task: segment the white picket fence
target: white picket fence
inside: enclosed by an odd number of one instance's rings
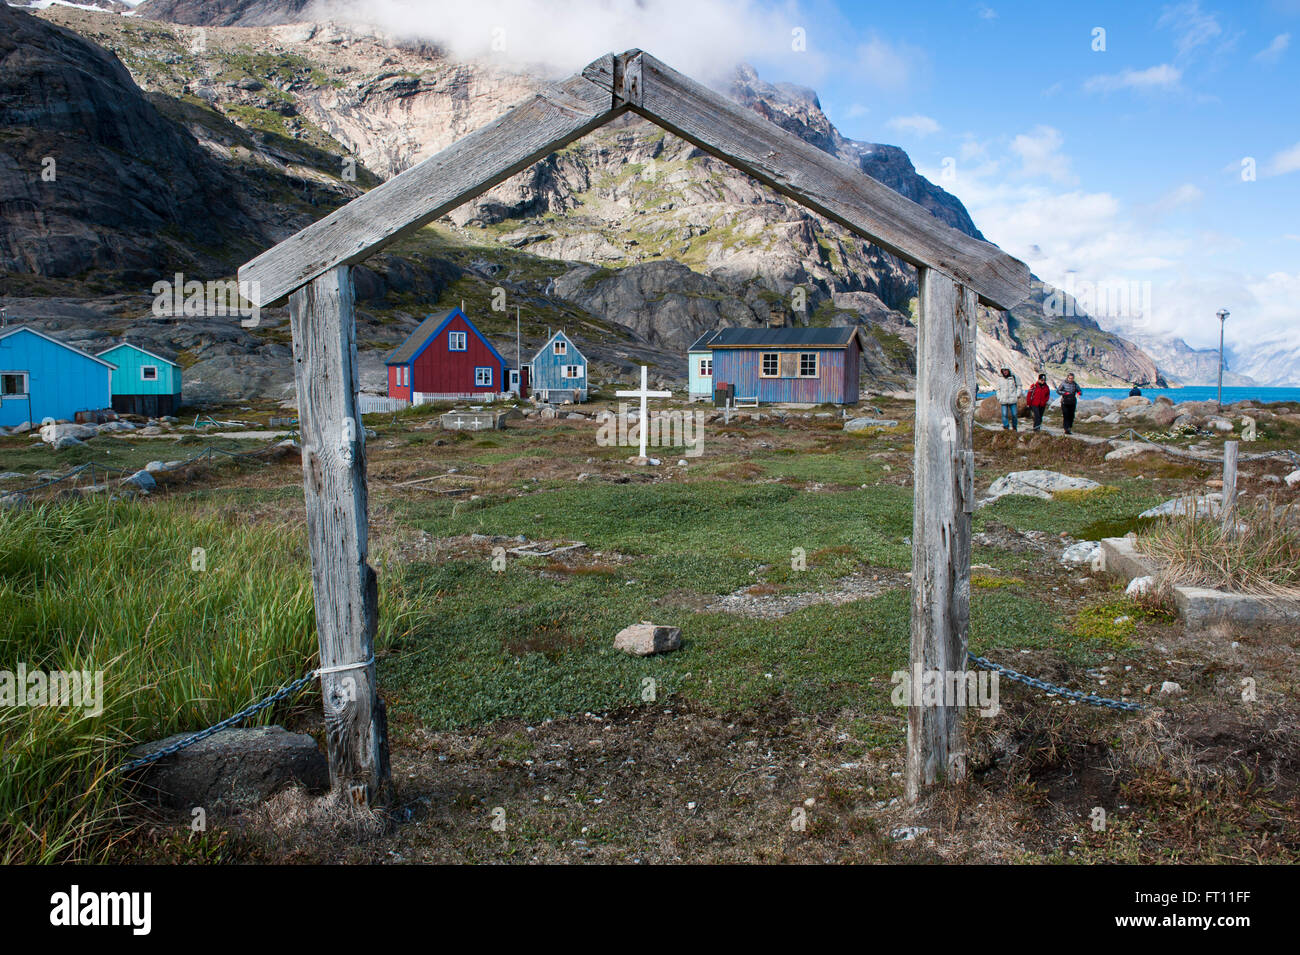
[[[360,414],[388,412],[398,411],[409,407],[410,402],[404,399],[365,394],[358,394],[358,401]]]

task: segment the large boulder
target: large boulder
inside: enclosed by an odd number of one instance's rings
[[[1000,405],[997,400],[996,396],[990,395],[981,400],[978,404],[975,413],[975,419],[980,422],[989,423],[1000,421],[1001,416]]]
[[[1131,409],[1147,407],[1152,404],[1152,400],[1144,396],[1130,396],[1120,401],[1118,406],[1121,411],[1127,411]]]
[[[94,426],[71,423],[56,424],[42,425],[39,433],[42,441],[57,448],[60,439],[69,437],[76,439],[78,444],[98,435],[98,429]]]
[[[291,733],[278,726],[227,729],[131,773],[145,791],[162,804],[183,809],[232,810],[256,805],[283,789],[296,785],[319,793],[329,787],[329,765],[311,736]],[[131,752],[133,758],[151,754],[189,735],[180,734],[136,747]]]
[[[1049,470],[1030,470],[1010,473],[994,482],[989,490],[986,502],[1008,495],[1030,496],[1045,499],[1051,499],[1055,492],[1067,490],[1094,490],[1101,487],[1099,483],[1088,479],[1069,476]]]

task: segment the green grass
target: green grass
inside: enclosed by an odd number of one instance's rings
[[[7,863],[102,859],[110,848],[110,828],[125,798],[113,770],[133,743],[207,727],[306,672],[316,661],[313,602],[302,528],[248,523],[234,510],[229,517],[197,514],[191,502],[85,503],[0,512],[0,670],[103,671],[103,713],[93,717],[80,708],[0,707],[0,744],[6,769],[0,777],[0,861]],[[392,578],[383,586],[384,634],[402,626],[408,615],[391,596]],[[259,714],[263,723],[285,717],[284,704]],[[206,571],[191,569],[195,547],[204,548]]]
[[[114,469],[139,470],[152,461],[170,461],[190,459],[208,448],[237,452],[249,452],[265,447],[268,441],[206,438],[192,432],[183,432],[183,440],[101,437],[90,440],[83,445],[55,451],[46,443],[25,438],[0,438],[0,472],[11,471],[30,475],[39,470],[47,470],[59,473],[92,461]],[[0,491],[33,483],[16,480],[0,484]],[[233,460],[219,454],[213,461],[225,463]]]
[[[1024,496],[1007,495],[977,511],[974,529],[981,530],[991,521],[997,521],[1022,530],[1037,530],[1067,533],[1075,538],[1096,540],[1103,536],[1119,536],[1112,531],[1133,521],[1140,512],[1165,500],[1167,496],[1143,480],[1121,481],[1118,487],[1085,495],[1059,495],[1051,501]]]

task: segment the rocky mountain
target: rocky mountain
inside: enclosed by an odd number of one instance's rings
[[[1276,335],[1263,340],[1252,342],[1248,349],[1244,348],[1230,352],[1234,364],[1253,380],[1268,385],[1293,387],[1300,383],[1300,337],[1294,332],[1290,335]]]
[[[1155,360],[1162,374],[1172,383],[1183,385],[1203,385],[1216,384],[1218,380],[1220,357],[1218,348],[1192,348],[1182,338],[1145,332],[1137,329],[1121,328],[1118,332],[1138,345]],[[1254,378],[1234,370],[1237,359],[1229,348],[1225,351],[1223,379],[1225,385],[1252,385],[1257,383]]]
[[[41,136],[79,134],[37,107],[64,83],[74,103],[114,102],[117,112],[149,141],[131,148],[156,170],[150,193],[137,181],[132,198],[161,208],[115,220],[88,183],[80,196],[69,193],[59,229],[48,230],[36,217],[32,178],[21,165],[0,181],[0,249],[37,249],[2,262],[0,296],[23,294],[24,308],[57,324],[65,312],[40,305],[40,295],[105,313],[101,334],[139,334],[148,317],[144,281],[172,268],[170,255],[190,254],[189,268],[228,276],[239,262],[384,178],[396,174],[496,116],[544,81],[493,63],[458,62],[432,44],[394,40],[366,27],[330,21],[283,24],[311,13],[306,3],[229,0],[148,0],[132,18],[56,5],[16,24],[41,50],[76,41],[94,54],[70,54],[49,69],[42,95],[24,81],[36,58],[5,61],[5,76],[18,76],[0,99],[0,134],[39,156]],[[564,325],[582,334],[597,375],[617,378],[650,361],[667,380],[682,378],[684,345],[719,324],[862,324],[868,332],[867,381],[881,388],[907,387],[914,373],[915,270],[639,118],[627,116],[541,162],[355,270],[365,383],[379,386],[382,356],[426,313],[464,301],[487,332],[513,335],[513,316],[491,311],[492,289],[503,288],[522,311],[525,350],[545,339],[545,328]],[[983,312],[978,347],[982,377],[1004,364],[1026,377],[1040,366],[1094,383],[1156,383],[1157,367],[1141,350],[1085,318],[1063,319],[1044,307],[1048,289],[1009,313]],[[831,125],[812,90],[766,82],[741,66],[729,91],[739,102],[877,178],[967,234],[980,235],[960,201],[917,173],[897,147],[848,141]],[[270,310],[258,328],[232,333],[151,326],[155,343],[179,353],[201,398],[245,396],[249,386],[279,396],[291,382],[282,312]],[[112,152],[110,133],[94,126],[78,148]],[[78,262],[95,262],[89,273],[70,270]],[[76,331],[92,333],[78,311]],[[30,241],[43,228],[44,247]]]

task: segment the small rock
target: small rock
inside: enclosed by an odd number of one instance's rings
[[[151,474],[161,472],[167,470],[166,465],[161,461],[151,461],[146,464],[144,470]]]
[[[1159,690],[1160,695],[1167,696],[1181,695],[1184,691],[1179,683],[1172,681],[1163,681]]]
[[[914,841],[921,835],[928,832],[928,828],[924,827],[910,826],[893,829],[890,833],[891,840],[900,841]]]
[[[1300,483],[1300,469],[1296,469],[1285,476],[1284,480],[1289,487],[1294,487]]]
[[[1143,595],[1151,592],[1155,585],[1155,581],[1154,577],[1148,575],[1134,578],[1129,583],[1125,591],[1126,596],[1132,596]]]
[[[1065,548],[1059,561],[1064,564],[1086,564],[1091,565],[1100,553],[1101,547],[1100,542],[1088,541],[1080,541]]]
[[[615,636],[614,648],[633,655],[644,656],[676,650],[681,646],[680,628],[676,627],[656,625],[648,621],[626,627]]]
[[[843,426],[843,430],[849,432],[861,431],[871,428],[890,428],[898,426],[898,420],[867,417],[860,417],[847,420]]]
[[[156,488],[157,484],[151,473],[147,470],[141,470],[122,480],[123,485],[132,485],[139,489],[142,493],[147,493]]]

